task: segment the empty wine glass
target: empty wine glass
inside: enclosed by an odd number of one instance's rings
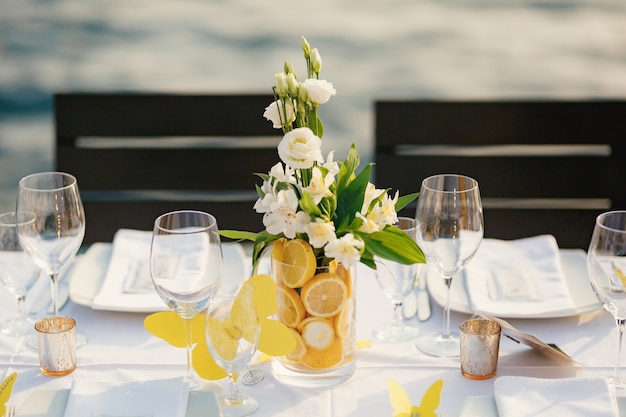
[[[24,307],[26,295],[37,279],[40,270],[27,253],[23,249],[18,238],[16,225],[34,222],[34,215],[26,213],[7,212],[0,215],[0,281],[17,300],[17,313],[15,317],[4,322],[0,326],[0,332],[10,336],[21,336],[33,332],[35,320],[28,315]]]
[[[223,259],[218,228],[216,219],[210,214],[198,211],[185,210],[163,214],[155,220],[151,244],[150,267],[152,281],[158,294],[171,310],[179,314],[184,321],[187,351],[187,381],[191,389],[197,387],[198,383],[193,371],[192,362],[192,322],[194,317],[208,306],[219,287],[221,280]]]
[[[620,364],[621,348],[626,317],[626,211],[614,211],[601,214],[597,217],[587,256],[588,275],[593,289],[605,308],[612,314],[615,319],[617,327],[617,349],[613,375],[608,381],[614,388],[622,390],[626,387],[626,381],[620,377]]]
[[[446,290],[442,332],[421,336],[416,341],[416,347],[423,352],[434,356],[447,357],[460,356],[459,334],[450,332],[450,288],[453,276],[465,267],[477,251],[483,238],[483,220],[482,207],[478,184],[476,180],[466,176],[454,174],[442,174],[429,177],[423,180],[417,203],[416,218],[416,236],[418,244],[425,254],[428,264],[437,269],[445,282]]]
[[[237,377],[247,366],[256,350],[260,335],[260,325],[254,309],[254,304],[252,294],[253,287],[245,282],[238,294],[224,295],[218,295],[210,305],[205,328],[207,345],[216,363],[228,373],[230,386],[228,392],[219,397],[223,414],[227,417],[240,417],[250,415],[258,409],[258,402],[253,398],[239,392],[237,385]]]
[[[409,340],[417,337],[419,330],[417,327],[411,326],[404,323],[402,313],[402,304],[407,295],[413,290],[418,271],[418,264],[407,265],[381,258],[376,258],[377,269],[376,270],[376,277],[378,284],[385,295],[391,302],[394,307],[393,319],[390,323],[375,329],[373,333],[375,338],[382,341],[391,342],[397,342]],[[403,230],[415,240],[415,220],[411,218],[399,217],[396,226]]]

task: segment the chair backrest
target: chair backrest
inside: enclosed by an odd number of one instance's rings
[[[262,217],[252,209],[256,196],[255,185],[261,181],[254,173],[265,173],[279,160],[276,149],[282,135],[261,115],[273,99],[271,95],[203,95],[127,93],[87,94],[57,94],[54,98],[56,137],[56,169],[76,175],[85,208],[87,224],[85,242],[111,241],[116,230],[123,227],[151,231],[156,217],[166,212],[183,209],[194,209],[208,212],[216,216],[220,229],[263,230]]]
[[[513,239],[547,233],[556,237],[560,247],[587,249],[597,214],[613,209],[626,209],[626,101],[608,100],[584,101],[376,101],[375,106],[376,139],[375,160],[376,186],[396,188],[403,194],[419,191],[423,178],[440,173],[456,173],[468,175],[478,180],[483,201],[486,237]],[[402,213],[413,217],[414,206]]]

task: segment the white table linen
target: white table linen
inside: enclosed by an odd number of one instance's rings
[[[266,379],[252,387],[240,386],[241,390],[255,397],[261,403],[256,417],[274,416],[279,417],[313,415],[317,417],[372,416],[392,416],[386,379],[393,379],[402,385],[413,402],[418,404],[425,390],[437,379],[443,379],[442,401],[438,411],[445,417],[457,417],[467,396],[494,396],[494,380],[472,381],[461,376],[458,358],[434,358],[416,350],[412,341],[395,344],[375,342],[371,336],[372,329],[389,321],[393,308],[375,283],[374,272],[359,264],[357,291],[357,338],[372,340],[373,346],[357,351],[357,372],[347,383],[333,388],[314,390],[297,389],[281,384],[272,377],[268,362],[252,365],[267,372]],[[34,391],[44,389],[69,389],[73,380],[111,380],[120,382],[174,378],[185,374],[185,350],[171,346],[148,333],[143,327],[144,313],[97,311],[70,301],[61,312],[77,319],[78,327],[89,336],[88,344],[77,351],[78,366],[75,372],[65,377],[51,378],[40,375],[37,355],[25,348],[24,339],[0,335],[0,371],[6,374],[15,371],[19,374],[11,401],[19,407]],[[615,325],[610,313],[600,310],[582,315],[563,318],[532,320],[509,320],[515,327],[534,334],[545,341],[555,343],[584,366],[563,366],[528,348],[504,338],[501,343],[497,376],[525,376],[543,378],[596,377],[610,375],[614,357]],[[411,324],[419,327],[421,333],[439,330],[442,322],[441,307],[434,305],[432,318],[423,324],[412,319]],[[453,312],[451,318],[453,328],[470,316]],[[0,306],[0,320],[9,317],[15,312],[10,306]],[[203,381],[207,389],[218,390],[225,382]]]

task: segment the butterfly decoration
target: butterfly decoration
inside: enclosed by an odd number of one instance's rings
[[[279,321],[268,318],[278,312],[275,281],[268,275],[260,274],[251,277],[247,282],[254,287],[253,292],[254,308],[260,323],[260,338],[257,349],[262,353],[272,356],[281,356],[290,353],[296,346],[296,341],[293,335],[285,325]],[[192,320],[192,339],[195,344],[192,353],[192,365],[197,374],[204,379],[211,380],[220,380],[228,375],[214,360],[208,349],[205,337],[205,329],[206,315],[198,314]],[[183,319],[175,312],[160,312],[149,315],[144,321],[144,326],[149,332],[176,347],[182,348],[186,347]]]
[[[11,395],[14,383],[17,377],[17,373],[12,373],[1,383],[0,388],[0,416],[4,416],[6,411],[6,405]]]
[[[389,391],[391,404],[394,410],[393,417],[436,417],[437,415],[435,411],[439,405],[440,401],[441,392],[443,385],[443,380],[438,380],[431,385],[426,391],[419,406],[412,405],[409,397],[401,385],[391,379],[387,381]]]

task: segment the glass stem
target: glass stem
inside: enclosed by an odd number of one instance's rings
[[[25,308],[25,295],[23,294],[17,297],[17,316],[18,320],[25,320],[27,316],[27,314]]]
[[[229,390],[225,400],[226,403],[232,405],[240,404],[242,402],[241,399],[237,384],[237,378],[231,373],[229,376]]]
[[[403,318],[402,316],[402,312],[401,308],[402,306],[402,302],[398,303],[394,303],[394,309],[393,313],[392,326],[395,327],[401,327]]]
[[[443,317],[443,321],[442,338],[447,340],[450,336],[450,290],[452,279],[452,277],[444,277],[445,286],[446,286],[444,305]]]
[[[183,317],[186,346],[187,370],[187,381],[190,388],[195,387],[197,383],[194,375],[192,363],[193,337],[193,321],[194,317],[192,316],[190,317]]]
[[[53,308],[54,314],[54,316],[58,316],[59,314],[58,297],[58,272],[54,272],[56,273],[50,273],[51,283],[51,300]]]
[[[613,379],[615,384],[621,384],[620,371],[621,357],[622,343],[624,328],[626,321],[625,319],[616,319],[617,329],[617,349],[615,362]]]

